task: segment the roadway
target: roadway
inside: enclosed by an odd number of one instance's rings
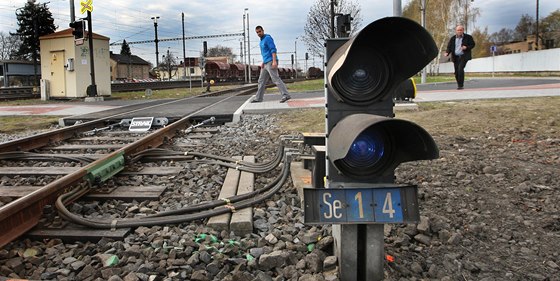
[[[426,102],[461,100],[529,97],[552,96],[560,96],[560,78],[467,78],[464,90],[456,90],[456,82],[430,83],[417,85],[418,92],[416,97],[413,101],[417,103]],[[150,101],[136,101],[114,100],[109,99],[101,102],[87,102],[79,101],[50,103],[37,105],[11,106],[0,106],[0,116],[21,115],[80,116],[78,115],[103,111]],[[254,113],[267,113],[274,111],[313,107],[324,107],[324,91],[315,91],[302,93],[292,93],[292,99],[285,103],[279,103],[280,95],[276,94],[266,94],[263,103],[249,103],[250,96],[241,104],[237,110],[233,110],[236,115]]]

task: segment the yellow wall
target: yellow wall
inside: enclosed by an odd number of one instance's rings
[[[88,43],[86,40],[83,45],[75,46],[73,35],[68,37],[46,38],[41,40],[41,71],[45,74],[41,77],[50,81],[50,97],[57,98],[81,98],[87,96],[86,89],[91,84],[90,67],[90,60]],[[93,39],[95,74],[95,80],[97,87],[97,94],[100,96],[111,96],[109,44],[109,40],[101,39]],[[68,71],[68,59],[74,58],[74,71]],[[61,69],[61,62],[63,66]]]
[[[176,66],[172,72],[173,77],[171,79],[182,80],[184,74],[184,70],[183,66]],[[197,66],[190,66],[191,72],[190,76],[192,80],[200,80],[201,72],[201,68]],[[160,70],[161,76],[163,80],[168,80],[168,72],[163,70]],[[185,66],[186,74],[186,78],[188,81],[189,77],[189,66]]]

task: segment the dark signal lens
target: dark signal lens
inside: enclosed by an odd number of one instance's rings
[[[353,51],[352,56],[348,56],[343,66],[335,74],[331,83],[333,87],[344,101],[349,104],[358,105],[362,106],[366,104],[370,104],[379,100],[384,97],[388,89],[391,76],[390,69],[385,58],[374,50],[362,47],[362,48],[355,47]]]
[[[346,156],[343,160],[347,166],[359,169],[362,168],[371,167],[377,164],[383,157],[385,153],[385,142],[383,137],[377,131],[371,130],[366,130],[357,137],[352,144]]]

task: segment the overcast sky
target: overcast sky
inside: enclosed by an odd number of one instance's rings
[[[109,37],[111,42],[121,42],[125,38],[128,42],[154,39],[154,23],[151,17],[158,16],[158,36],[160,40],[164,38],[182,38],[181,13],[185,12],[185,36],[216,35],[241,33],[243,29],[243,15],[246,7],[250,22],[251,60],[256,64],[260,64],[261,60],[258,44],[258,38],[254,32],[254,26],[262,25],[267,33],[272,35],[280,53],[281,65],[290,64],[290,55],[297,47],[298,59],[302,69],[306,47],[298,37],[302,35],[309,8],[318,0],[281,0],[277,1],[235,0],[189,0],[93,0],[93,32]],[[481,28],[488,27],[490,34],[503,28],[514,28],[522,14],[528,14],[535,18],[537,0],[475,0],[468,4],[480,9],[481,15],[476,20],[475,26]],[[373,21],[393,14],[393,0],[356,0],[362,9],[363,26]],[[237,36],[219,38],[186,40],[186,56],[198,56],[202,48],[202,41],[207,40],[209,48],[218,45],[230,47],[239,56],[242,37]],[[24,6],[27,0],[0,0],[0,31],[5,33],[14,32],[17,28],[15,13],[16,9]],[[47,2],[59,30],[66,29],[70,20],[70,0],[38,0],[39,4]],[[131,45],[132,53],[155,64],[155,43]],[[169,50],[177,57],[182,58],[182,41],[160,42],[159,47],[160,57]],[[560,7],[560,0],[539,0],[539,17],[543,18]],[[80,0],[75,0],[76,17],[86,17],[80,13]],[[120,45],[110,49],[117,54],[120,50]],[[319,58],[314,58],[316,66],[321,63]],[[410,1],[402,0],[403,7]],[[314,61],[310,57],[309,66]]]

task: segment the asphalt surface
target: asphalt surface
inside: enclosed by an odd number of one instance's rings
[[[464,85],[466,90],[497,88],[507,88],[525,86],[532,86],[552,84],[556,84],[560,83],[560,78],[471,78],[467,78]],[[417,88],[419,92],[431,91],[452,90],[456,90],[457,86],[455,82],[447,82],[443,83],[435,83],[417,84]]]
[[[466,78],[464,90],[457,90],[455,82],[418,84],[417,89],[417,97],[412,101],[416,103],[425,102],[482,99],[513,98],[547,96],[560,96],[560,78]],[[124,110],[124,106],[137,106],[144,103],[153,103],[158,101],[148,101],[107,100],[94,102],[72,101],[64,103],[59,103],[19,106],[0,106],[0,116],[23,115],[44,115],[72,117],[71,119],[77,119],[84,115],[98,116],[115,109]],[[313,107],[324,107],[324,91],[314,91],[301,93],[295,92],[291,93],[292,99],[284,103],[279,102],[280,94],[266,94],[263,103],[250,103],[251,96],[243,97],[242,101],[236,101],[227,111],[234,115],[234,121],[242,114],[267,113],[273,111]],[[396,106],[410,106],[410,102],[408,105],[398,105]]]

